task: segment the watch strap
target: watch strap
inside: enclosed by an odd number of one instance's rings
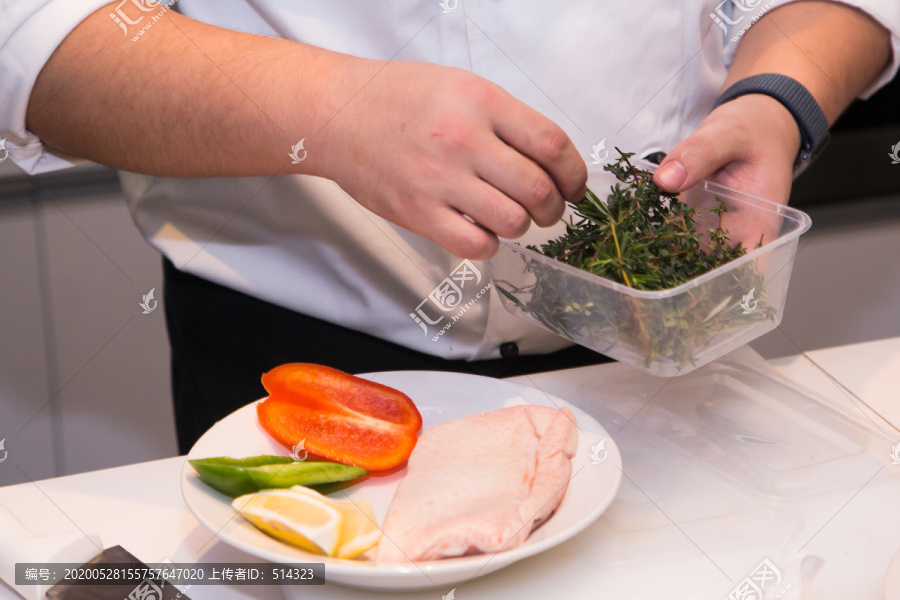
[[[777,100],[790,112],[798,126],[801,138],[801,145],[795,166],[795,174],[799,173],[817,157],[827,144],[830,138],[827,119],[812,94],[801,84],[788,76],[772,73],[766,73],[748,77],[737,82],[728,88],[714,103],[712,110],[723,104],[743,95],[756,93],[767,95]]]

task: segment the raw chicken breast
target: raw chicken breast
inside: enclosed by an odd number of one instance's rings
[[[483,413],[437,425],[422,434],[408,462],[407,474],[398,486],[383,525],[384,535],[377,549],[377,560],[392,563],[437,559],[506,550],[522,544],[536,527],[550,517],[563,498],[572,469],[571,460],[577,446],[577,430],[572,410],[523,405]]]

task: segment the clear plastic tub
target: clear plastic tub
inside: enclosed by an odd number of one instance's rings
[[[659,376],[682,375],[716,359],[777,327],[781,320],[799,236],[810,228],[811,218],[801,211],[728,188],[706,180],[681,195],[681,200],[697,206],[697,232],[717,227],[718,217],[708,210],[721,198],[727,210],[722,219],[722,227],[729,229],[732,242],[740,240],[750,251],[742,257],[676,287],[660,291],[640,291],[541,255],[511,241],[505,241],[496,255],[484,263],[506,310],[586,347]],[[763,246],[753,249],[761,239]]]

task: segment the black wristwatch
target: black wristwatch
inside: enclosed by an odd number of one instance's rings
[[[756,75],[740,80],[728,88],[716,101],[711,110],[742,95],[758,93],[767,95],[779,101],[791,114],[797,123],[801,137],[801,147],[794,165],[794,178],[798,175],[816,159],[826,146],[830,138],[827,121],[823,112],[813,96],[802,84],[787,76],[771,73]]]

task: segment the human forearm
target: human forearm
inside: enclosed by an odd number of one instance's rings
[[[739,80],[760,73],[775,73],[789,76],[804,85],[818,102],[830,124],[876,77],[886,66],[890,53],[890,38],[887,30],[863,13],[835,2],[802,1],[789,4],[765,14],[743,35],[722,91]],[[794,163],[800,148],[800,131],[792,115],[778,100],[763,94],[746,94],[719,106],[702,121],[695,132],[672,150],[657,170],[655,180],[669,191],[681,191],[708,177],[713,177],[721,183],[777,202],[786,203],[790,194]]]
[[[70,154],[129,171],[168,176],[245,176],[314,170],[316,157],[293,166],[287,152],[303,137],[308,137],[307,148],[315,145],[313,137],[378,65],[291,41],[246,34],[207,25],[169,11],[135,42],[123,37],[108,17],[108,6],[86,19],[67,37],[42,70],[31,96],[26,116],[28,128],[47,144]]]
[[[206,25],[169,12],[135,41],[123,39],[101,9],[69,35],[40,74],[28,108],[27,125],[46,145],[111,166],[140,173],[171,176],[244,176],[302,172],[332,179],[357,202],[388,220],[434,240],[462,258],[484,258],[496,252],[499,237],[521,236],[532,222],[544,227],[557,222],[564,210],[564,200],[580,199],[586,187],[586,165],[563,129],[486,79],[464,70],[423,62],[363,59],[283,40],[249,35]],[[301,139],[305,140],[304,161],[292,165],[288,150]]]
[[[742,37],[723,89],[743,78],[760,73],[778,73],[789,76],[803,84],[817,100],[831,125],[851,101],[864,91],[887,65],[890,55],[890,37],[887,30],[863,12],[836,2],[802,1],[779,7],[764,15]]]

